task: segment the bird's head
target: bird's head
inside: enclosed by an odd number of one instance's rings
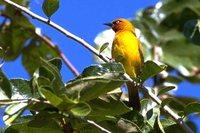
[[[127,20],[122,18],[119,18],[113,21],[111,22],[113,23],[103,23],[106,25],[112,28],[115,32],[123,30],[133,31],[134,33],[134,27],[131,22]]]

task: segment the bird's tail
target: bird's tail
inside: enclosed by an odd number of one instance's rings
[[[140,111],[141,108],[139,94],[139,87],[137,86],[132,82],[127,82],[128,93],[129,97],[129,107],[130,105],[133,109],[134,110]]]

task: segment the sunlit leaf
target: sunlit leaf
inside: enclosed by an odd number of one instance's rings
[[[48,79],[49,77],[51,82],[50,85],[51,87],[53,92],[57,95],[58,95],[62,94],[65,90],[64,87],[64,83],[62,81],[62,77],[58,68],[58,67],[53,64],[50,63],[52,62],[46,61],[47,60],[41,58],[41,68],[42,68],[47,72],[42,73],[45,74],[42,76],[46,77],[46,75]],[[48,76],[49,74],[50,76],[50,77]]]
[[[110,73],[111,74],[106,74],[102,76],[95,76],[84,78],[83,78],[68,82],[66,85],[66,89],[72,94],[78,92],[79,98],[82,101],[86,101],[91,100],[98,97],[99,96],[111,91],[119,87],[126,82],[124,81],[126,80],[114,79],[117,75]]]
[[[161,133],[165,133],[164,129],[160,121],[160,117],[159,119],[160,115],[159,114],[156,118],[154,125],[154,131],[157,132]]]
[[[43,11],[48,18],[49,18],[58,10],[59,6],[59,0],[44,0],[42,7]]]
[[[88,104],[84,103],[79,103],[77,104],[72,107],[71,107],[70,111],[74,114],[73,115],[81,117],[87,116],[91,111],[91,108]]]
[[[100,76],[107,73],[117,73],[115,74],[119,75],[119,77],[123,75],[125,72],[125,71],[121,63],[104,63],[106,64],[94,65],[90,66],[84,69],[81,75],[81,77],[96,76]]]
[[[27,103],[20,103],[18,104],[14,104],[10,105],[6,108],[5,113],[3,117],[3,119],[6,125],[9,125],[10,124],[16,119],[23,113],[25,108],[27,105]]]
[[[140,76],[140,77],[142,81],[143,82],[149,78],[154,76],[158,74],[162,71],[166,69],[166,65],[162,65],[160,66],[155,63],[152,61],[147,61],[146,63],[145,61],[144,67]]]
[[[100,48],[99,53],[103,52],[109,45],[109,43],[104,43]]]
[[[170,119],[160,119],[160,121],[162,125],[164,128],[172,125],[176,124],[176,122]]]
[[[13,98],[15,99],[19,98],[23,99],[34,98],[32,97],[37,97],[38,95],[37,91],[32,89],[30,81],[23,79],[11,79],[10,81],[12,85],[12,100]]]
[[[92,100],[88,103],[91,107],[92,110],[90,114],[92,116],[96,116],[113,115],[119,115],[130,111],[130,107],[129,109],[122,101],[121,102],[119,98],[117,99],[115,99],[112,95],[110,96],[102,96],[99,98]]]
[[[99,65],[91,66],[85,69],[81,75],[76,79],[69,81],[66,85],[67,92],[71,95],[75,94],[73,93],[78,93],[78,99],[84,101],[93,100],[91,99],[97,98],[97,97],[113,90],[119,87],[124,83],[127,81],[121,78],[124,73],[124,70],[121,64],[117,63],[111,64],[113,63],[106,63],[108,64],[103,64]]]
[[[54,94],[48,90],[42,88],[39,90],[42,94],[42,96],[43,94],[45,98],[49,101],[50,101],[51,104],[56,107],[62,109],[66,108],[62,105],[63,101],[62,99]]]
[[[127,132],[125,133],[132,132],[141,132],[141,131],[138,126],[134,123],[128,120],[124,119],[120,119],[117,123],[117,126],[123,130],[123,132]]]
[[[156,105],[156,103],[149,99],[145,99],[141,100],[141,111],[140,111],[143,116],[146,117],[147,116],[147,112],[153,109]]]

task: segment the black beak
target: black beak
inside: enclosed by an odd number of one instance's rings
[[[106,25],[110,27],[112,27],[112,23],[104,23],[104,25]]]

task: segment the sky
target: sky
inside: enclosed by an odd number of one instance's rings
[[[74,34],[80,37],[86,41],[90,44],[94,46],[94,39],[96,35],[107,28],[103,23],[112,21],[117,18],[134,18],[136,12],[145,8],[151,6],[155,5],[159,0],[130,0],[126,1],[120,0],[103,0],[99,1],[95,0],[60,0],[60,6],[58,10],[51,18],[52,21],[58,24]],[[93,54],[81,45],[74,41],[66,37],[54,29],[41,22],[34,20],[30,18],[31,22],[37,27],[41,28],[42,34],[49,36],[55,44],[57,44],[61,50],[67,57],[80,73],[85,67],[95,63],[93,60]],[[6,62],[4,66],[3,65],[3,70],[9,78],[23,78],[28,79],[30,78],[23,67],[21,63],[21,56],[16,61],[12,62]],[[179,85],[179,88],[176,94],[182,96],[186,95],[189,96],[193,96],[200,99],[200,96],[197,89],[200,88],[200,85],[194,85],[187,82],[184,82]],[[42,11],[42,4],[43,0],[30,0],[30,10],[39,15],[46,17]],[[64,64],[61,72],[64,82],[74,78],[74,76],[68,69]],[[199,126],[200,124],[200,120],[195,119]],[[4,113],[0,110],[0,116]],[[190,93],[188,93],[188,88],[190,89]],[[1,128],[3,123],[0,123]]]

